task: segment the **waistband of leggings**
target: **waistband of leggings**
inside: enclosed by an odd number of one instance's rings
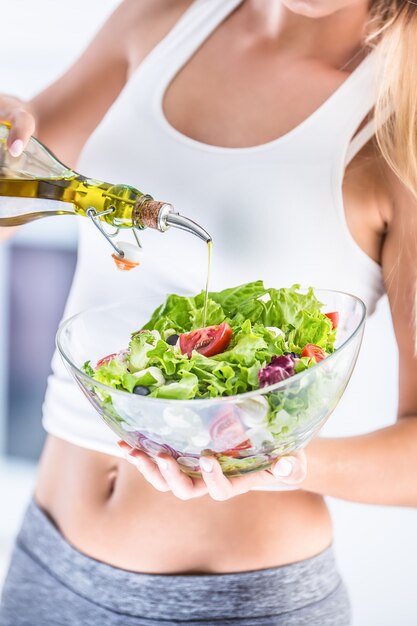
[[[188,621],[209,619],[214,620],[243,618],[247,616],[260,617],[294,611],[319,601],[331,594],[341,582],[331,546],[317,555],[302,561],[274,568],[223,574],[163,575],[131,572],[98,561],[80,552],[68,542],[33,500],[29,505],[17,541],[17,546],[59,582],[77,594],[111,611],[138,617],[150,616],[154,619],[172,619]]]

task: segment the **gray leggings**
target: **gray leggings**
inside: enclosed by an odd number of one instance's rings
[[[307,560],[280,567],[239,573],[212,575],[159,575],[136,573],[116,568],[88,557],[71,546],[33,501],[29,507],[16,542],[0,605],[0,626],[199,626],[206,625],[227,626],[348,626],[350,622],[349,603],[345,588],[337,571],[331,548]]]

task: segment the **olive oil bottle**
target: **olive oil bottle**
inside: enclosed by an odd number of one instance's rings
[[[119,184],[114,185],[85,177],[66,167],[40,142],[32,136],[22,155],[16,158],[11,156],[7,148],[7,141],[10,125],[3,122],[0,126],[0,227],[21,225],[47,216],[72,214],[89,217],[120,229],[127,228],[141,230],[147,227],[155,228],[163,232],[171,226],[190,232],[207,242],[211,240],[210,235],[196,223],[176,212],[171,204],[158,201],[130,186]]]

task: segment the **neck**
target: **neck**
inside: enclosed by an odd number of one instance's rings
[[[363,44],[366,24],[368,19],[368,15],[366,3],[361,2],[339,10],[325,17],[311,18],[294,13],[282,4],[281,0],[246,0],[246,5],[251,31],[270,40],[275,45],[298,57],[309,57],[325,63],[335,68],[341,68]],[[359,54],[355,59],[355,66],[364,55]]]

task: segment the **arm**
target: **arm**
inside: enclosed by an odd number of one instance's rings
[[[390,171],[386,171],[392,195],[392,212],[382,251],[382,262],[385,284],[390,304],[395,333],[399,351],[399,401],[397,422],[393,425],[365,435],[340,439],[319,439],[312,442],[308,448],[308,475],[302,486],[306,490],[359,502],[390,505],[417,506],[417,201]]]

